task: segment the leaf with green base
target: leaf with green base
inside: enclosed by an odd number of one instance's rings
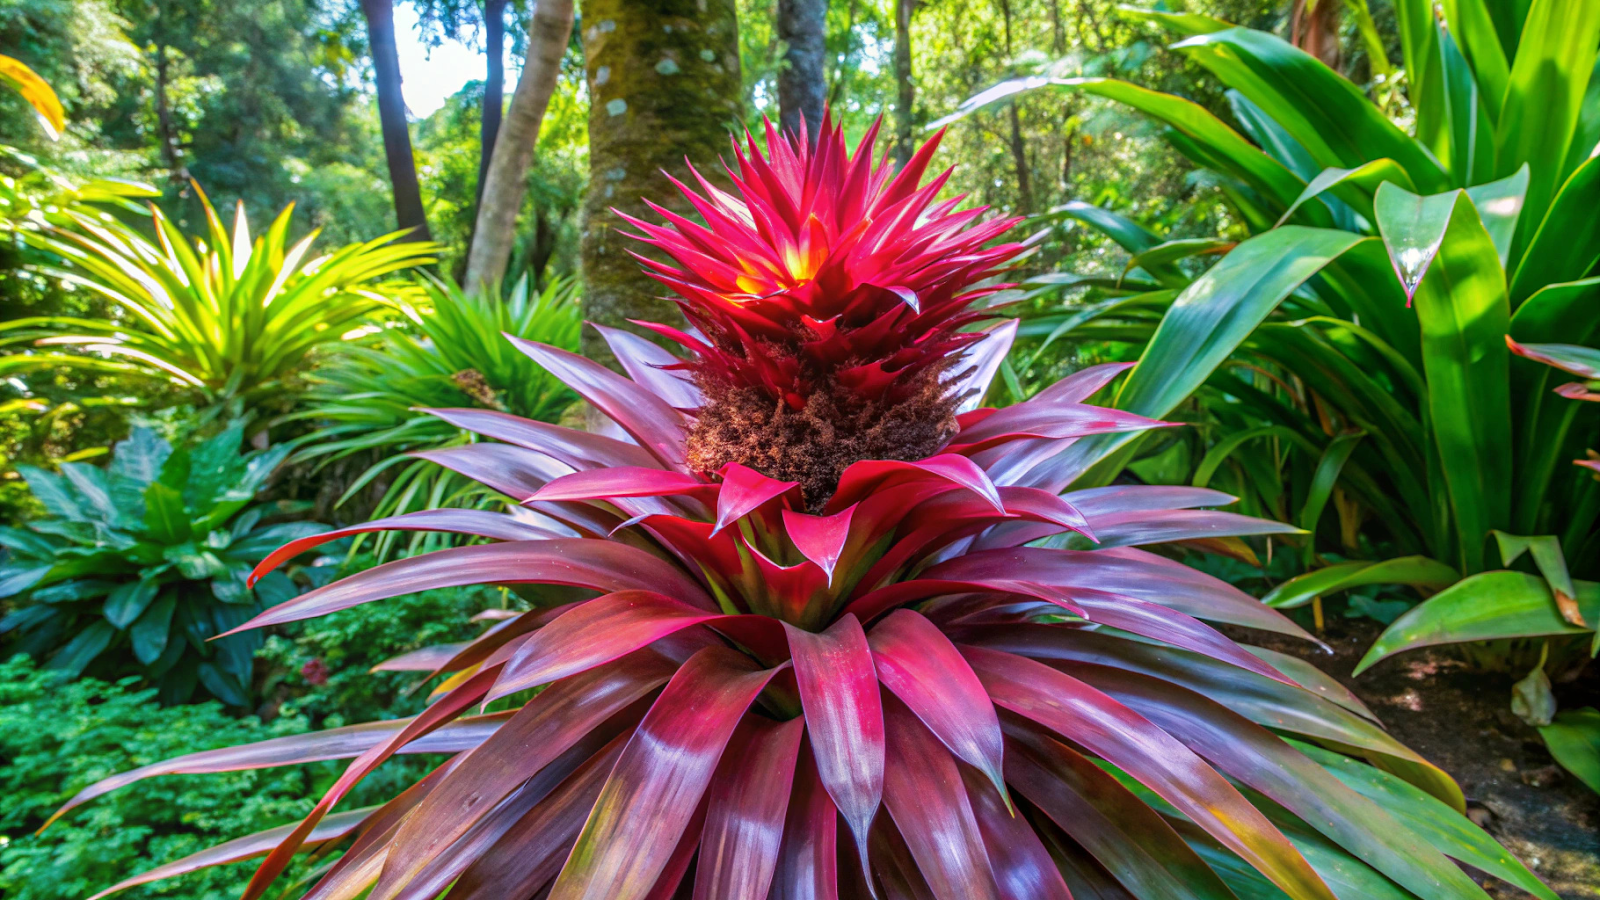
[[[1573,597],[1576,591],[1558,539],[1551,535],[1529,536],[1513,535],[1495,529],[1493,533],[1504,565],[1510,566],[1525,553],[1530,553],[1540,573],[1551,587],[1555,601],[1563,616],[1570,624],[1580,627],[1588,627]]]
[[[1490,530],[1510,523],[1512,466],[1509,355],[1503,342],[1510,320],[1505,280],[1495,245],[1467,192],[1457,191],[1423,197],[1388,182],[1379,188],[1374,202],[1378,224],[1397,276],[1415,304],[1421,329],[1424,370],[1427,381],[1427,405],[1458,540],[1458,559],[1465,573],[1484,570],[1483,544]]]
[[[1410,556],[1376,562],[1354,561],[1338,563],[1298,576],[1278,586],[1261,599],[1263,603],[1274,608],[1294,608],[1308,604],[1315,598],[1356,587],[1385,584],[1400,584],[1432,590],[1444,587],[1459,581],[1459,574],[1449,566],[1424,556]]]
[[[1553,758],[1592,790],[1600,794],[1600,711],[1591,706],[1575,710],[1566,710],[1557,714],[1551,723],[1538,729]]]
[[[1478,869],[1545,900],[1559,900],[1558,896],[1489,835],[1433,796],[1398,777],[1334,752],[1287,737],[1289,743],[1322,765],[1352,789],[1382,806],[1386,811],[1445,855]]]
[[[1121,409],[1155,418],[1165,416],[1199,387],[1291,292],[1361,240],[1361,236],[1342,231],[1286,226],[1245,241],[1183,291],[1165,316],[1119,394],[1115,405]],[[1133,435],[1096,435],[1076,442],[1056,462],[1066,470],[1081,474],[1092,465],[1097,468],[1078,486],[1105,484],[1121,469],[1123,455],[1133,447]]]
[[[1341,472],[1357,445],[1366,435],[1365,431],[1355,430],[1338,435],[1327,446],[1314,473],[1300,517],[1300,526],[1307,534],[1304,557],[1308,565],[1315,559],[1314,539],[1319,521],[1337,483]]]
[[[1500,570],[1469,576],[1401,616],[1380,635],[1353,671],[1356,676],[1388,656],[1426,646],[1502,639],[1589,634],[1592,629],[1572,625],[1564,619],[1544,578],[1520,572]],[[1600,621],[1600,582],[1574,581],[1575,599],[1585,621]]]
[[[1326,192],[1334,194],[1369,220],[1373,220],[1373,196],[1379,185],[1389,181],[1399,184],[1410,190],[1415,188],[1405,170],[1391,159],[1378,159],[1355,168],[1327,168],[1310,181],[1305,189],[1278,221],[1279,226],[1284,225],[1301,206]]]

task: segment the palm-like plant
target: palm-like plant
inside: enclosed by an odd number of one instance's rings
[[[149,207],[154,239],[121,222],[70,211],[69,222],[24,236],[30,245],[62,259],[62,265],[41,266],[39,271],[105,297],[122,313],[116,322],[57,317],[28,318],[0,324],[0,340],[91,351],[98,355],[77,358],[83,365],[100,366],[109,358],[197,389],[208,403],[236,399],[251,407],[282,391],[285,378],[301,369],[313,348],[336,340],[388,301],[376,284],[386,276],[433,260],[434,245],[399,241],[399,232],[311,258],[316,231],[291,245],[289,237],[293,207],[285,207],[263,235],[253,238],[241,202],[230,235],[205,196],[195,185],[208,223],[207,236],[190,241],[158,207]],[[38,365],[59,365],[61,355],[39,354]],[[13,366],[27,356],[10,357]]]
[[[1065,313],[1055,335],[1143,344],[1142,363],[1117,396],[1120,409],[1164,417],[1197,388],[1207,409],[1227,409],[1194,477],[1273,498],[1301,497],[1300,524],[1314,530],[1337,484],[1351,520],[1374,521],[1403,556],[1397,561],[1345,563],[1287,583],[1266,600],[1289,607],[1353,585],[1399,582],[1436,589],[1468,577],[1381,640],[1365,663],[1428,641],[1559,635],[1591,629],[1600,586],[1580,581],[1562,600],[1546,581],[1502,571],[1493,532],[1558,544],[1580,577],[1600,575],[1600,487],[1568,463],[1595,439],[1600,420],[1552,399],[1549,370],[1513,357],[1504,342],[1587,342],[1600,332],[1600,280],[1593,277],[1600,244],[1590,211],[1600,179],[1600,79],[1593,78],[1600,39],[1600,6],[1580,0],[1538,0],[1501,22],[1482,0],[1436,6],[1423,0],[1398,3],[1416,135],[1401,132],[1354,84],[1276,37],[1194,15],[1146,14],[1190,37],[1175,45],[1228,85],[1242,134],[1190,102],[1108,79],[1024,79],[1002,85],[970,101],[972,108],[1031,88],[1053,87],[1094,93],[1132,105],[1169,125],[1173,145],[1213,172],[1256,237],[1238,244],[1207,240],[1165,241],[1108,212],[1079,206],[1062,211],[1102,227],[1132,252],[1129,279],[1044,278],[1041,290],[1076,283],[1107,288],[1105,299]],[[1086,442],[1074,452],[1087,459],[1118,443],[1118,453],[1079,484],[1103,483],[1135,447],[1115,437]],[[1221,250],[1228,255],[1198,279],[1179,267],[1184,257]],[[1271,475],[1287,455],[1294,473],[1287,491]],[[1445,612],[1473,608],[1471,622]],[[1277,444],[1265,458],[1247,452]]]
[[[263,561],[257,572],[337,535],[387,528],[457,531],[497,540],[390,562],[273,608],[245,627],[287,622],[438,585],[550,582],[598,592],[594,598],[513,618],[473,643],[395,662],[450,675],[420,716],[179,758],[88,788],[69,807],[142,776],[355,757],[308,818],[133,879],[266,853],[245,897],[259,898],[300,849],[354,839],[307,897],[594,898],[966,898],[1485,896],[1446,853],[1552,899],[1553,895],[1460,816],[1461,792],[1449,778],[1386,735],[1355,698],[1302,661],[1233,643],[1202,619],[1305,637],[1292,622],[1224,584],[1136,545],[1284,531],[1284,526],[1207,509],[1230,499],[1209,489],[1122,486],[1067,493],[1061,452],[1094,435],[1155,428],[1154,420],[1085,404],[1121,367],[1090,368],[1009,409],[962,409],[992,376],[1012,329],[964,330],[994,313],[972,307],[1019,245],[986,246],[1009,225],[934,199],[943,177],[919,188],[936,140],[898,172],[872,161],[873,133],[851,155],[837,129],[825,126],[813,151],[802,134],[739,150],[733,189],[686,190],[705,222],[633,223],[674,261],[648,264],[678,295],[698,334],[662,329],[691,351],[683,360],[624,332],[605,333],[630,378],[552,346],[516,343],[618,426],[617,439],[470,408],[436,414],[495,440],[434,453],[434,459],[523,502],[536,521],[476,510],[426,510],[292,543]],[[449,752],[451,759],[384,807],[329,815],[350,787],[395,752]],[[1091,552],[1028,546],[1063,531],[1098,542]],[[499,711],[462,717],[486,702]]]
[[[472,441],[474,434],[424,411],[429,409],[475,407],[542,421],[555,421],[577,396],[538,365],[506,343],[503,334],[576,350],[580,323],[575,281],[557,278],[536,293],[521,279],[502,297],[498,289],[467,293],[451,282],[426,279],[422,304],[401,303],[405,324],[381,332],[371,341],[334,344],[307,378],[311,385],[303,400],[303,409],[289,417],[316,423],[318,427],[298,443],[295,461],[317,461],[320,466],[364,452],[384,455],[351,483],[341,503],[387,472],[392,478],[373,514],[380,517],[445,506],[487,508],[499,506],[505,497],[430,461],[425,454]],[[393,548],[394,534],[380,536],[376,552],[382,558]]]

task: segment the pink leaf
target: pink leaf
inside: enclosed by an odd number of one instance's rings
[[[853,515],[857,507],[852,505],[832,515],[817,516],[786,509],[782,511],[782,518],[786,532],[801,554],[824,571],[831,586],[835,569],[847,545]]]
[[[718,497],[714,534],[770,501],[789,493],[798,487],[798,482],[775,480],[739,463],[730,463],[721,470],[723,480]]]
[[[734,729],[776,670],[759,670],[742,654],[724,647],[708,647],[692,656],[670,681],[635,732],[610,775],[551,892],[550,900],[637,900],[648,895],[670,860],[701,804],[701,800]]]
[[[878,681],[869,645],[858,621],[847,613],[823,634],[808,633],[785,623],[810,741],[821,780],[854,835],[864,861],[869,830],[881,802],[884,787],[885,731]]]
[[[725,755],[709,790],[706,821],[701,838],[693,900],[765,900],[776,867],[805,719],[795,718],[778,725],[753,716],[746,722]]]
[[[957,649],[938,628],[917,612],[900,608],[886,617],[874,627],[868,638],[881,684],[895,694],[955,756],[985,773],[1001,796],[1005,796],[1002,766],[1003,740],[998,717],[986,691]]]
[[[983,842],[958,767],[946,749],[904,704],[893,700],[884,704],[890,738],[883,800],[930,889],[938,900],[998,900],[998,891]]]

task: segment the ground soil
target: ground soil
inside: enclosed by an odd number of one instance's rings
[[[1321,638],[1332,648],[1332,655],[1298,641],[1263,641],[1258,633],[1249,639],[1307,659],[1348,686],[1380,717],[1394,736],[1456,777],[1469,801],[1469,814],[1566,900],[1600,900],[1600,797],[1555,765],[1535,731],[1509,712],[1513,674],[1486,673],[1466,663],[1449,648],[1417,651],[1386,660],[1354,679],[1349,673],[1382,628],[1371,620],[1330,617]],[[1561,707],[1600,706],[1600,664],[1592,663],[1576,677],[1554,686]],[[1482,878],[1496,900],[1528,897],[1522,891]]]

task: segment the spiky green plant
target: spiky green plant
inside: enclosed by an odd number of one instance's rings
[[[29,245],[53,255],[62,262],[38,267],[39,272],[107,299],[119,313],[111,321],[37,316],[0,324],[0,339],[12,344],[76,348],[78,357],[41,353],[31,364],[43,366],[70,362],[90,367],[119,362],[192,388],[209,404],[237,399],[249,408],[269,400],[285,389],[285,379],[302,370],[312,349],[337,340],[390,301],[380,289],[381,278],[434,260],[435,245],[400,241],[400,232],[312,257],[317,231],[290,243],[292,205],[283,209],[264,233],[253,238],[242,203],[237,205],[231,235],[196,184],[208,227],[205,237],[190,239],[154,203],[150,207],[152,237],[121,221],[67,211],[66,222],[24,235]],[[11,366],[27,365],[29,355],[6,357]]]
[[[373,514],[382,517],[437,507],[497,508],[506,498],[429,460],[426,454],[474,441],[474,434],[427,413],[429,409],[475,407],[542,421],[556,421],[578,396],[506,341],[506,335],[576,350],[580,324],[576,282],[555,278],[538,293],[522,278],[503,295],[494,289],[468,294],[451,281],[425,279],[425,294],[418,303],[402,303],[405,321],[364,341],[332,345],[308,377],[311,386],[302,400],[302,410],[289,417],[315,424],[314,430],[297,443],[296,461],[315,461],[321,466],[359,454],[382,456],[353,481],[340,500],[341,504],[380,477],[389,483]],[[381,558],[394,549],[394,534],[380,536],[376,551]],[[420,535],[410,549],[426,544]]]

